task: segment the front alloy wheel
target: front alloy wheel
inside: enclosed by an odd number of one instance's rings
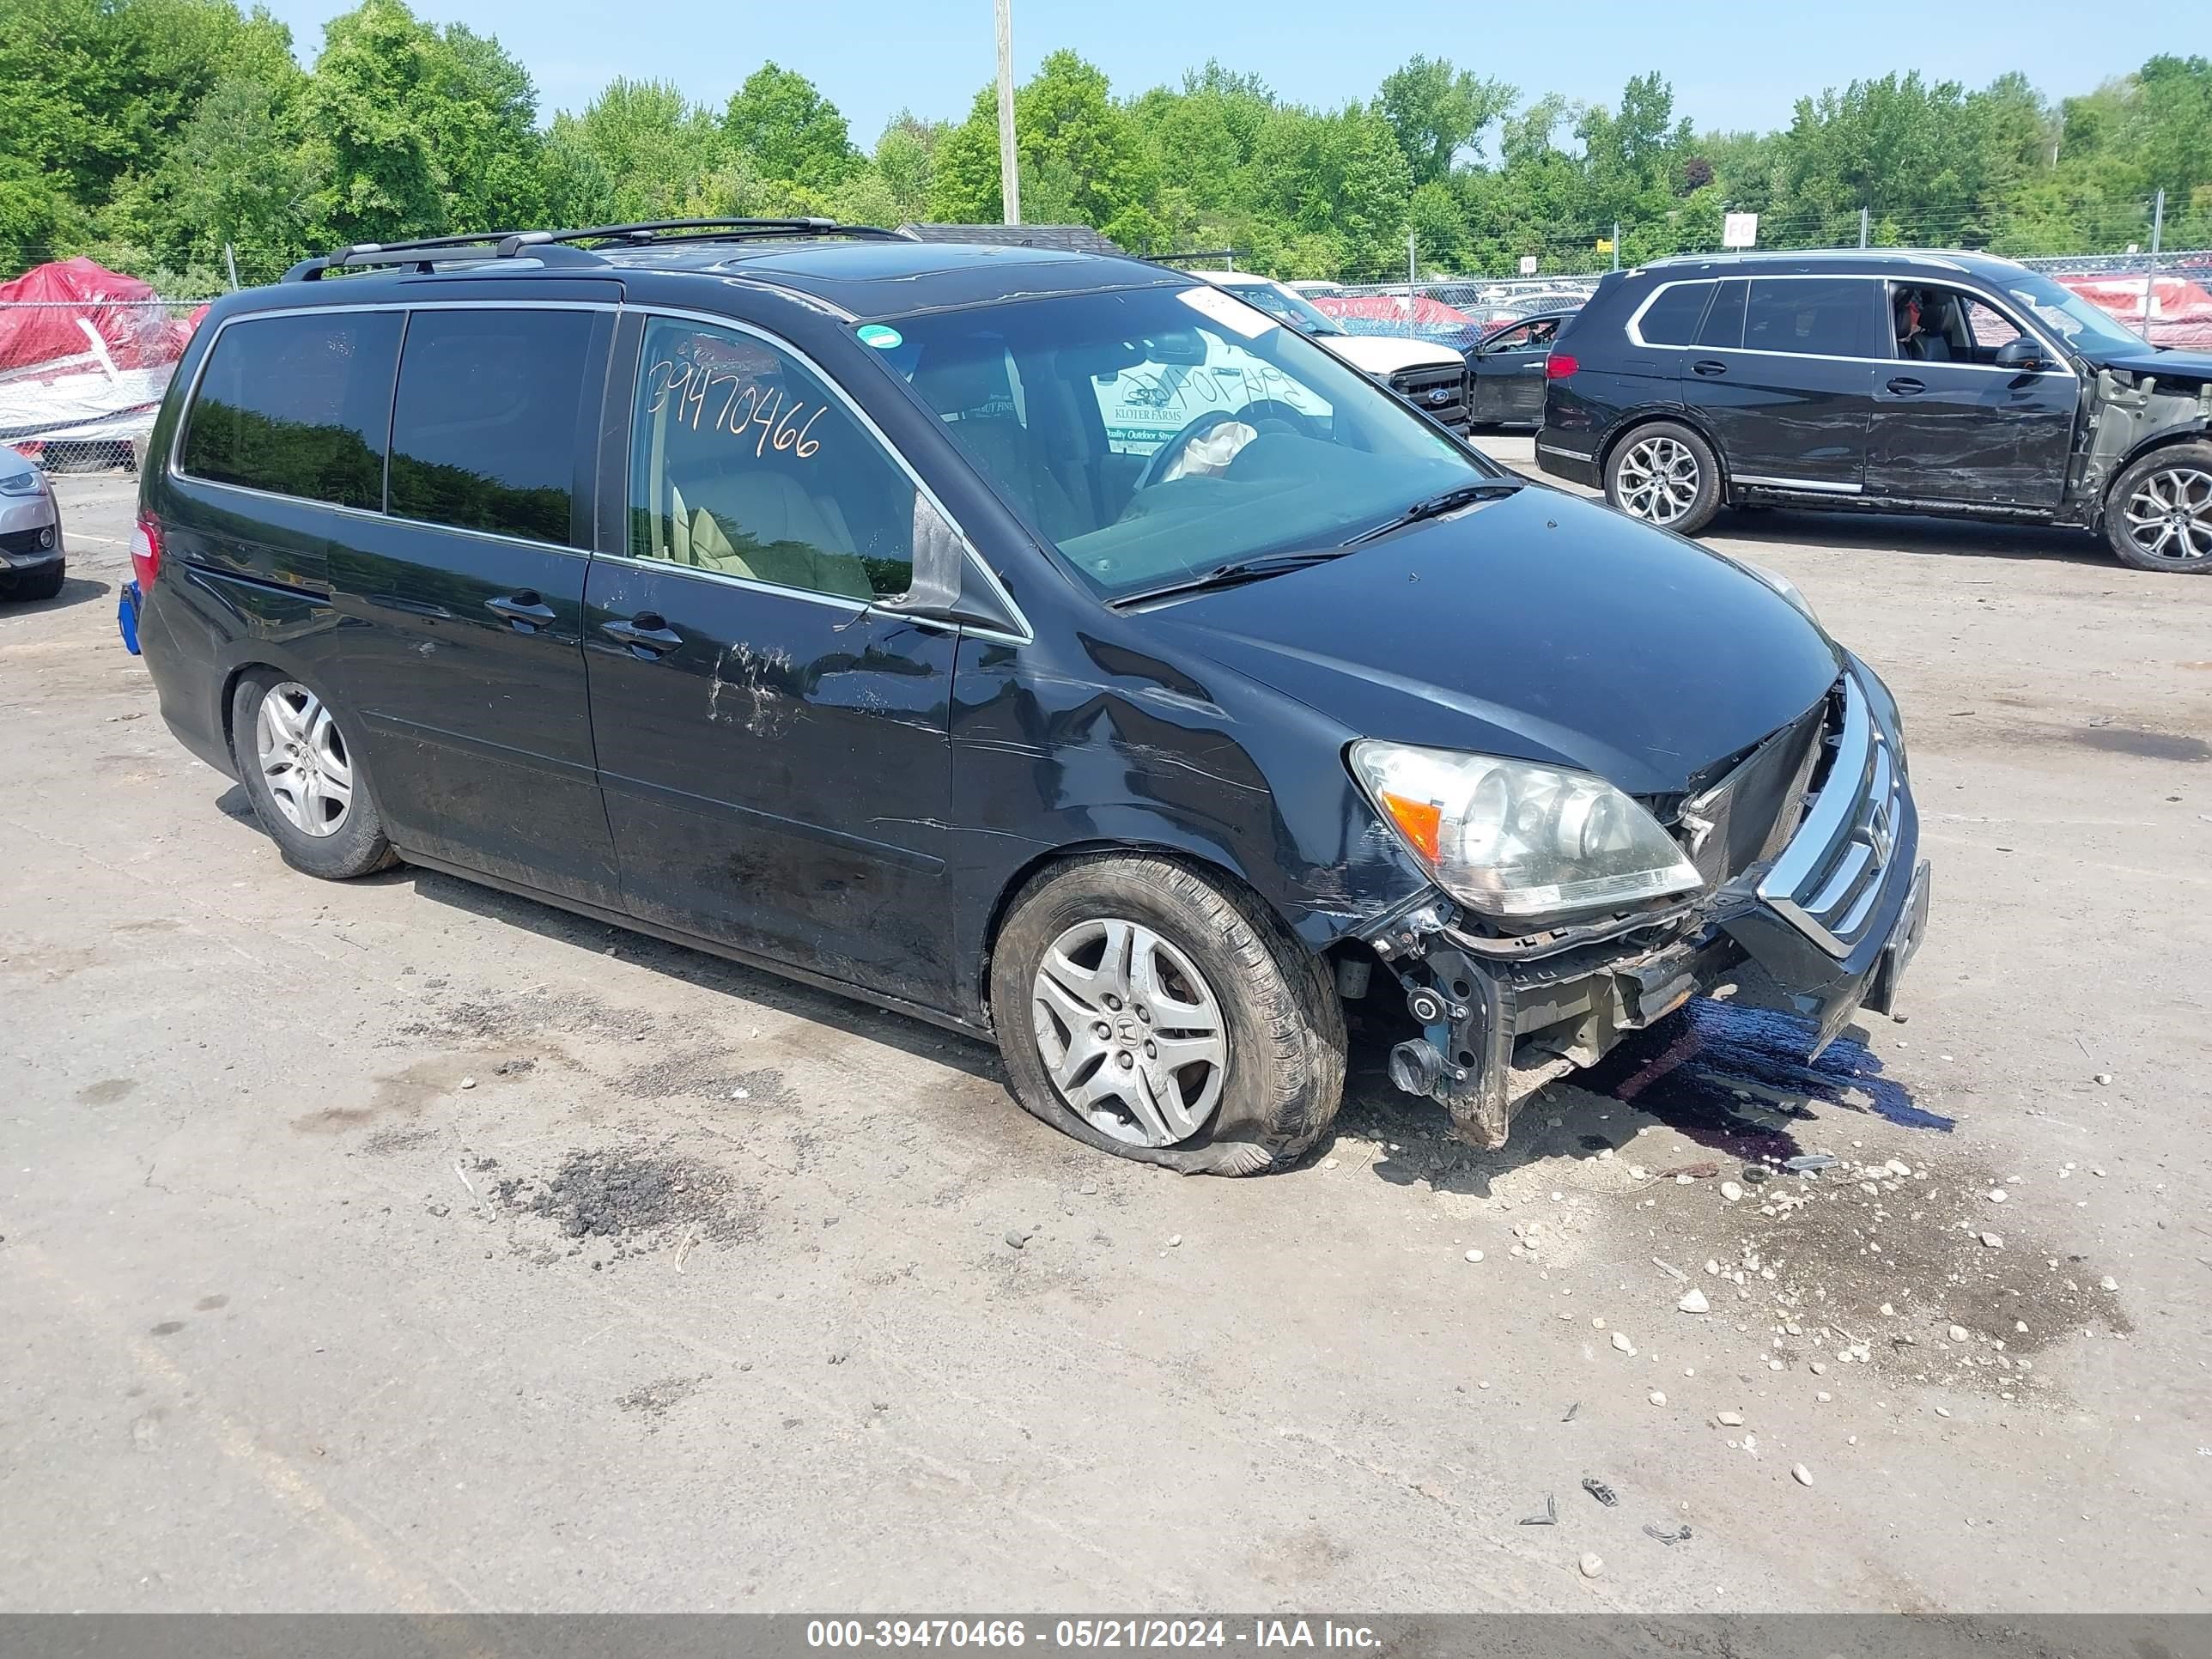
[[[276,806],[293,826],[309,836],[323,839],[344,828],[354,799],[353,770],[343,737],[329,710],[312,690],[296,682],[285,681],[270,687],[262,698],[256,720],[256,750],[261,775]]]
[[[1229,1061],[1226,1023],[1219,1001],[1190,957],[1153,930],[1131,920],[1109,918],[1082,921],[1063,931],[1044,953],[1033,980],[1032,1025],[1048,1077],[1064,1101],[1096,1129],[1118,1140],[1146,1147],[1168,1147],[1188,1139],[1206,1124],[1218,1102]]]
[[[2187,568],[2212,561],[2212,471],[2192,465],[2172,465],[2150,471],[2136,480],[2122,511],[2127,540],[2147,566],[2171,565]]]

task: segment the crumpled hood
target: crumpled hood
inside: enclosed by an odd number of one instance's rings
[[[1809,708],[1835,681],[1842,663],[1837,647],[1778,593],[1717,554],[1576,497],[1533,484],[1510,497],[1396,533],[1329,562],[1162,606],[1150,620],[1212,659],[1343,723],[1346,733],[1573,766],[1603,776],[1632,795],[1675,794],[1707,782],[1717,763],[1747,749]]]
[[[2116,349],[2099,354],[2099,365],[2137,374],[2157,377],[2161,385],[2178,390],[2184,384],[2200,385],[2212,383],[2212,352],[2187,349],[2155,349],[2147,344],[2136,353]]]

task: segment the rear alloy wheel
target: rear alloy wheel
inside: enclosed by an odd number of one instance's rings
[[[324,839],[343,830],[354,799],[353,769],[345,744],[331,713],[309,689],[289,680],[271,687],[262,698],[256,719],[255,747],[263,781],[282,815],[304,835]]]
[[[1714,515],[1721,501],[1717,461],[1704,440],[1690,428],[1671,422],[1660,422],[1636,428],[1613,449],[1607,465],[1606,492],[1608,502],[1619,511],[1657,526],[1690,536],[1703,529]]]
[[[2142,570],[2202,574],[2212,570],[2212,445],[2186,444],[2154,451],[2124,471],[2112,487],[2106,514],[2106,538],[2117,556],[2130,567]]]
[[[381,869],[398,860],[385,835],[357,755],[335,710],[314,690],[300,682],[264,672],[241,678],[234,695],[231,735],[237,770],[260,820],[290,865],[325,879],[344,879]]]
[[[1345,1026],[1334,982],[1322,959],[1302,945],[1263,904],[1225,880],[1170,857],[1109,853],[1070,859],[1041,873],[1016,899],[993,947],[989,997],[1001,1051],[1017,1101],[1038,1119],[1097,1149],[1188,1173],[1249,1175],[1287,1167],[1325,1131],[1340,1105],[1345,1070]]]

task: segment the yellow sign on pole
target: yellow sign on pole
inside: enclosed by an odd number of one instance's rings
[[[1610,238],[1598,238],[1595,245],[1595,251],[1602,253],[1609,253],[1613,251],[1613,243]]]

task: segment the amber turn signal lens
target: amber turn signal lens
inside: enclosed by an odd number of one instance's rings
[[[1412,846],[1425,858],[1432,861],[1439,860],[1442,810],[1438,803],[1417,801],[1383,791],[1380,798],[1396,827]]]

